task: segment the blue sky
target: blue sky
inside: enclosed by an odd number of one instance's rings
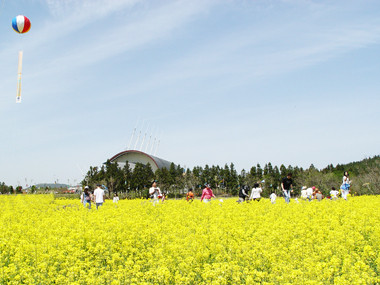
[[[257,1],[193,0],[189,1],[99,0],[48,0],[0,1],[0,181],[10,185],[49,182],[78,183],[90,166],[97,166],[128,146],[134,127],[160,139],[157,156],[191,168],[197,165],[222,165],[233,162],[238,170],[260,164],[308,166],[312,163],[320,169],[329,164],[346,163],[379,154],[380,92],[380,1],[309,1],[305,0]],[[32,26],[28,34],[20,35],[12,31],[11,22],[13,17],[22,13],[31,20]],[[18,50],[24,51],[21,104],[15,104]]]

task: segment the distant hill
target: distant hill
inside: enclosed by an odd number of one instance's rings
[[[352,180],[355,191],[361,194],[380,194],[380,156],[378,155],[373,157],[364,159],[360,161],[353,162],[346,164],[339,164],[334,167],[331,165],[321,171],[324,173],[332,172],[336,177],[342,177],[344,171],[348,171]]]
[[[44,188],[49,187],[49,189],[54,189],[67,188],[70,186],[66,184],[52,183],[39,183],[41,184],[36,184],[35,187],[38,188]]]
[[[342,176],[344,171],[347,171],[352,175],[356,176],[362,174],[367,171],[372,169],[379,169],[380,167],[380,155],[369,158],[366,158],[360,161],[351,162],[346,164],[338,164],[334,167],[333,165],[330,165],[322,170],[322,172],[334,172],[334,174],[339,174],[337,175]]]

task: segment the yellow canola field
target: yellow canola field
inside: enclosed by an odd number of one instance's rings
[[[0,284],[227,284],[379,284],[380,260],[380,200],[378,196],[353,197],[348,200],[296,203],[293,199],[289,205],[279,198],[274,206],[267,198],[259,202],[237,204],[236,199],[216,200],[209,204],[204,204],[197,200],[193,202],[170,200],[155,207],[148,200],[122,200],[116,205],[108,201],[99,209],[86,210],[78,200],[55,200],[51,195],[25,195],[11,196],[1,195],[0,200]]]

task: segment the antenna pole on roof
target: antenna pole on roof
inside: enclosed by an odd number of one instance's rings
[[[136,131],[136,127],[135,127],[133,132],[129,143],[127,149],[128,151],[130,149],[133,139],[134,136]]]
[[[148,143],[146,146],[145,151],[145,153],[147,153],[149,146],[151,142],[152,135],[150,135]]]
[[[142,141],[140,148],[141,151],[143,151],[143,147],[145,140],[146,136],[146,132],[145,134]]]
[[[147,134],[149,128],[149,124],[148,123],[147,129],[145,133],[144,137],[141,144],[140,150],[143,151],[143,147]]]
[[[137,145],[140,139],[141,133],[141,131],[139,131],[139,134],[137,139],[135,143],[134,150],[137,150]]]
[[[144,129],[145,119],[142,124],[141,129],[139,133],[138,139],[135,144],[135,148],[133,149],[138,150],[140,149],[137,149],[138,143],[140,139],[142,133],[143,127]]]
[[[158,150],[160,144],[160,140],[158,140],[158,142],[154,155],[155,156]]]
[[[154,147],[156,143],[156,138],[155,136],[154,141],[151,147],[150,153],[153,154]]]
[[[148,144],[146,148],[146,151],[145,151],[147,154],[150,150],[151,155],[152,154],[153,148],[153,144],[152,146],[153,142],[154,132],[154,128],[152,128],[150,135]]]

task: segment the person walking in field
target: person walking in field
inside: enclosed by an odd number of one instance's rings
[[[96,209],[100,208],[98,207],[101,206],[102,206],[104,202],[104,198],[105,194],[104,190],[102,189],[100,184],[97,184],[97,187],[94,192],[94,198],[96,205]]]
[[[246,198],[250,197],[249,196],[248,193],[248,189],[249,189],[247,185],[240,187],[239,194],[239,198],[237,202],[240,203],[244,202]]]
[[[289,203],[290,201],[291,196],[290,196],[293,191],[293,186],[292,173],[288,173],[286,177],[282,179],[281,186],[284,196],[286,203]]]
[[[152,186],[149,190],[149,193],[152,200],[152,204],[155,206],[158,202],[159,204],[159,198],[160,200],[163,196],[162,193],[160,189],[157,185],[157,180],[153,181]]]
[[[343,199],[347,200],[347,195],[349,194],[350,190],[351,180],[349,178],[349,174],[346,170],[344,173],[343,180],[343,182],[341,186],[341,194]]]
[[[258,183],[255,183],[251,191],[250,200],[259,201],[260,201],[261,197],[262,189]]]
[[[187,195],[186,196],[186,200],[189,202],[193,202],[194,198],[194,195],[193,190],[191,187],[188,191]]]
[[[113,203],[118,203],[119,199],[119,197],[117,193],[115,193],[113,199]]]
[[[206,187],[203,189],[201,198],[201,202],[207,203],[211,201],[211,198],[214,197],[215,199],[215,195],[213,193],[212,189],[211,189],[209,184],[205,184]]]
[[[91,209],[91,194],[89,190],[89,187],[87,186],[85,186],[84,190],[81,196],[81,201],[85,208],[86,207],[88,203],[89,205],[88,209]]]

